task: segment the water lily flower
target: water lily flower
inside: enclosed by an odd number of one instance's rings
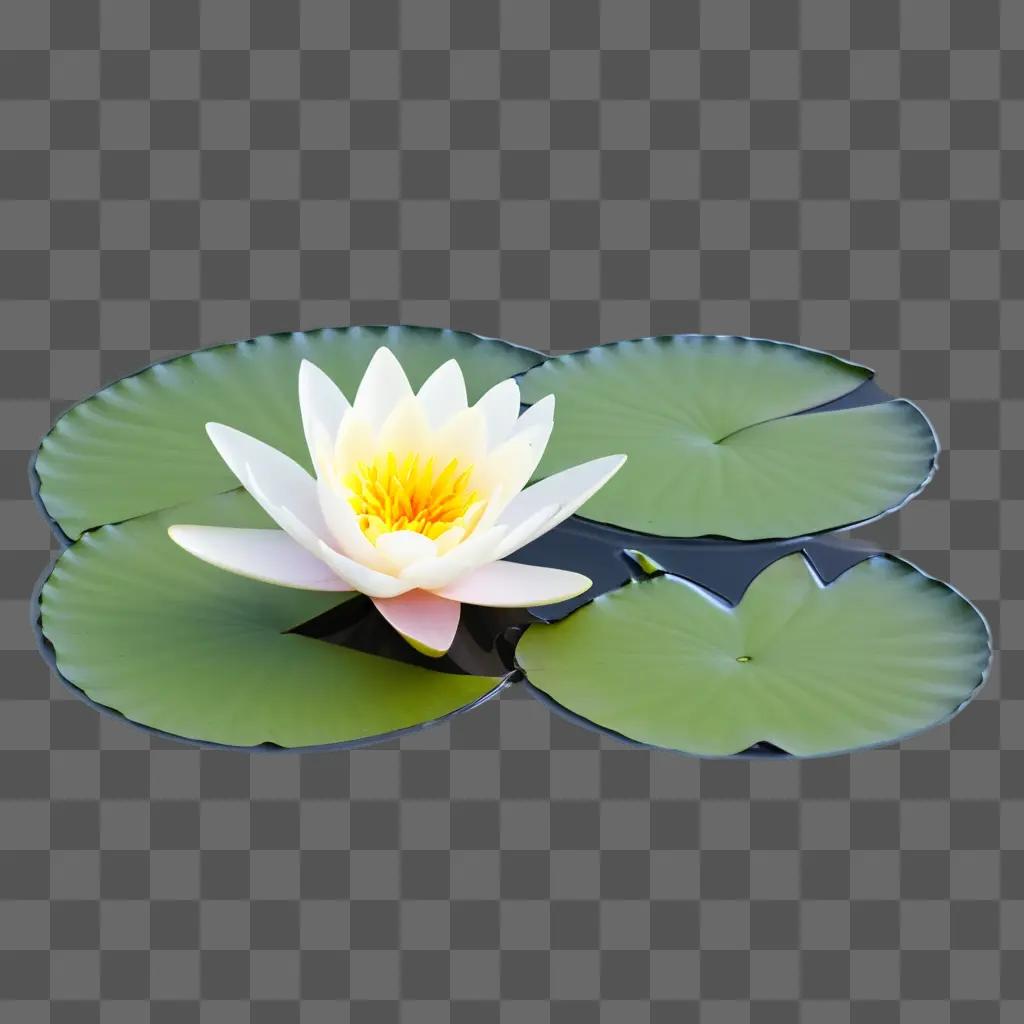
[[[520,414],[520,391],[514,379],[500,382],[469,407],[462,370],[454,359],[442,364],[415,394],[396,356],[384,346],[374,353],[351,405],[334,382],[315,364],[304,360],[299,371],[299,400],[303,427],[316,479],[284,453],[227,425],[207,423],[209,437],[232,472],[281,530],[175,525],[167,532],[178,545],[206,562],[235,573],[282,586],[321,591],[357,591],[369,596],[384,618],[417,649],[432,656],[444,655],[453,641],[463,603],[496,607],[529,607],[560,602],[587,591],[592,581],[580,573],[507,561],[512,554],[570,516],[620,468],[626,456],[611,455],[572,467],[526,487],[546,447],[553,425],[554,397],[549,395]]]

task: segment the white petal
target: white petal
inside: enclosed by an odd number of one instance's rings
[[[453,640],[458,626],[461,608],[458,602],[451,601],[420,590],[413,590],[401,596],[389,599],[374,599],[374,604],[387,621],[415,648],[428,656],[439,657],[446,653]]]
[[[376,444],[378,452],[393,452],[400,463],[407,454],[419,454],[425,437],[429,434],[430,425],[419,398],[410,395],[400,401],[392,410],[378,433]]]
[[[450,359],[435,370],[427,379],[416,395],[432,428],[437,429],[455,415],[467,408],[466,387],[462,371],[456,360]]]
[[[270,501],[246,467],[245,488],[280,527],[299,544],[318,558],[320,545],[330,535],[325,523],[318,529],[313,528],[288,508],[277,505]]]
[[[493,560],[498,545],[506,533],[505,527],[494,527],[482,530],[479,525],[469,537],[446,554],[431,561],[422,561],[409,566],[400,577],[414,587],[429,590],[435,590],[446,586],[460,576],[483,563]]]
[[[488,450],[492,450],[507,439],[517,421],[521,404],[520,388],[514,379],[506,379],[493,386],[478,401],[474,407],[483,414],[486,426]]]
[[[507,495],[503,485],[499,481],[490,498],[486,500],[484,509],[474,528],[475,533],[492,528],[496,523],[501,512],[507,503]],[[478,503],[469,508],[474,514]]]
[[[332,539],[343,554],[372,568],[382,571],[385,567],[385,563],[375,547],[367,538],[360,527],[355,513],[341,489],[325,478],[318,481],[318,491],[321,510]]]
[[[330,477],[334,474],[332,455],[332,446],[326,429],[319,422],[311,422],[307,434],[307,443],[314,472],[317,477]]]
[[[553,504],[541,508],[509,530],[496,551],[496,558],[503,558],[519,549],[546,531],[547,521],[555,516],[560,506]]]
[[[280,525],[284,526],[276,514],[279,509],[286,508],[312,533],[322,538],[328,535],[320,510],[315,481],[299,464],[278,450],[236,429],[217,423],[207,423],[207,432],[218,452],[235,475],[270,516]]]
[[[484,494],[492,494],[500,484],[505,497],[506,503],[521,491],[529,481],[541,459],[551,433],[551,424],[539,424],[519,434],[514,435],[497,449],[489,454],[478,472],[474,474],[473,483],[474,488],[479,487]]]
[[[342,419],[349,407],[348,401],[333,380],[317,366],[308,360],[302,360],[299,373],[299,399],[304,431],[313,466],[319,475],[322,449],[326,445],[333,445]]]
[[[375,352],[359,385],[352,408],[376,431],[380,429],[387,417],[398,402],[412,393],[407,377],[397,358],[387,347],[381,347]]]
[[[189,553],[213,565],[230,572],[265,582],[293,588],[322,591],[346,591],[352,589],[322,562],[302,547],[287,534],[279,530],[218,527],[195,525],[173,525],[167,530],[170,538]]]
[[[425,559],[432,560],[436,558],[436,546],[433,540],[416,531],[401,530],[383,534],[377,538],[376,545],[377,550],[387,562],[389,571],[397,575],[413,564]]]
[[[512,436],[517,435],[536,426],[546,425],[550,428],[553,423],[555,407],[555,396],[551,394],[542,398],[529,407],[517,420],[511,432]]]
[[[452,459],[457,459],[461,470],[482,465],[486,452],[486,427],[483,415],[476,407],[470,407],[455,415],[430,436],[423,438],[418,447],[424,458],[434,457],[436,471],[440,472]]]
[[[513,529],[549,505],[557,504],[557,511],[531,534],[521,541],[520,547],[553,528],[571,515],[618,471],[626,460],[626,455],[609,455],[575,466],[539,481],[517,495],[510,501],[497,521]],[[503,554],[509,554],[512,550],[505,550]]]
[[[437,592],[439,596],[469,604],[496,607],[524,608],[556,603],[578,596],[591,587],[592,581],[581,574],[555,568],[542,567],[503,561],[497,561],[480,567]]]
[[[340,483],[346,475],[354,469],[359,462],[370,462],[377,451],[375,432],[367,420],[358,414],[353,408],[342,420],[334,445],[332,470],[327,474]]]
[[[396,584],[395,577],[380,571],[372,562],[378,557],[374,549],[373,560],[364,561],[351,558],[336,549],[329,530],[324,523],[323,533],[319,535],[313,531],[287,508],[271,506],[260,492],[255,482],[250,479],[248,488],[255,498],[264,506],[279,525],[304,548],[323,561],[338,575],[355,589],[370,596],[391,596],[409,589],[405,584]]]
[[[319,545],[318,554],[338,576],[350,584],[352,588],[371,597],[394,597],[413,589],[414,585],[398,578],[379,572],[359,563],[336,551],[321,540]]]
[[[541,421],[523,430],[516,430],[507,443],[508,447],[527,445],[530,451],[529,463],[530,467],[527,474],[514,488],[510,493],[518,493],[533,474],[543,455],[551,435],[553,426],[553,421]]]

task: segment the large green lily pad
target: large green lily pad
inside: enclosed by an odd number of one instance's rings
[[[180,522],[214,525],[265,526],[273,525],[244,492],[236,491],[91,531],[63,552],[40,592],[40,626],[61,674],[94,702],[117,711],[135,723],[186,738],[227,745],[252,746],[269,743],[288,748],[355,742],[431,722],[478,702],[501,685],[498,679],[433,671],[287,632],[345,601],[352,595],[306,592],[262,583],[216,569],[182,551],[166,535],[167,526]]]
[[[209,441],[203,426],[213,419],[254,435],[308,466],[298,404],[297,379],[301,359],[310,359],[336,380],[351,400],[373,352],[383,344],[394,350],[416,388],[439,364],[456,357],[464,372],[471,402],[495,383],[537,364],[542,355],[501,341],[449,330],[412,327],[352,327],[273,335],[207,349],[155,365],[115,383],[68,411],[44,439],[35,462],[41,500],[50,516],[71,539],[100,524],[117,522],[234,487],[237,482]]]
[[[863,522],[895,509],[919,491],[934,470],[937,447],[932,427],[916,406],[903,400],[795,415],[842,398],[872,377],[870,370],[827,354],[783,343],[738,337],[674,336],[611,344],[551,359],[527,372],[522,381],[524,399],[531,403],[552,392],[557,396],[556,428],[537,473],[542,477],[599,455],[622,452],[630,456],[623,469],[582,508],[582,515],[595,520],[653,534],[684,537],[717,536],[746,540],[802,536]]]
[[[825,587],[801,553],[784,556],[760,573],[734,608],[680,577],[664,575],[632,583],[599,597],[554,625],[531,626],[517,646],[516,659],[534,687],[565,708],[600,727],[642,743],[709,756],[733,755],[764,741],[797,756],[820,755],[891,742],[950,717],[969,699],[981,682],[990,657],[989,631],[979,613],[959,594],[898,558],[879,554],[853,566]]]

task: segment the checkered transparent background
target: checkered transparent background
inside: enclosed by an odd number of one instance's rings
[[[1024,1019],[1024,644],[1024,6],[1016,0],[555,0],[202,0],[6,0],[0,7],[0,813],[0,1012],[4,1024],[272,1024],[750,1022],[1001,1024]],[[959,719],[897,748],[803,764],[709,762],[632,750],[569,726],[515,693],[450,725],[384,748],[306,756],[198,752],[98,716],[53,682],[33,649],[26,597],[54,546],[28,495],[25,461],[39,437],[68,403],[153,360],[206,344],[280,329],[386,321],[456,326],[558,351],[651,332],[755,333],[835,351],[875,367],[885,388],[920,402],[949,449],[927,494],[868,533],[974,597],[1001,637],[1003,673]]]

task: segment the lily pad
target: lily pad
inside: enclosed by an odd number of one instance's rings
[[[355,743],[386,737],[446,718],[487,698],[504,685],[499,678],[434,671],[341,646],[292,631],[354,597],[349,594],[310,592],[269,585],[216,569],[182,551],[166,535],[167,526],[177,522],[256,527],[272,525],[246,493],[235,491],[91,531],[61,554],[39,594],[40,629],[62,676],[91,700],[151,729],[203,742],[246,747],[268,744],[289,748]]]
[[[634,582],[601,596],[554,625],[531,625],[517,646],[516,660],[534,688],[572,713],[599,727],[640,743],[708,756],[729,756],[766,743],[797,756],[823,755],[892,742],[949,718],[969,700],[983,680],[991,651],[986,623],[965,598],[899,558],[879,554],[857,563],[826,587],[801,553],[784,556],[759,573],[736,606],[678,576],[662,575]]]
[[[39,497],[49,515],[71,540],[95,526],[124,520],[235,487],[236,481],[210,443],[203,426],[213,419],[254,435],[308,466],[297,395],[298,368],[302,359],[310,359],[331,376],[351,398],[374,351],[384,344],[395,352],[416,388],[435,368],[450,358],[457,358],[464,373],[471,402],[494,384],[541,362],[541,354],[497,340],[449,330],[404,327],[354,327],[272,335],[206,349],[157,364],[115,383],[68,411],[43,440],[35,461]]]
[[[929,422],[916,406],[902,399],[809,412],[847,396],[872,377],[870,369],[796,345],[749,338],[685,335],[620,342],[554,358],[528,371],[522,379],[523,399],[531,403],[550,393],[557,395],[556,427],[537,474],[545,476],[599,455],[622,451],[630,456],[623,469],[582,508],[582,515],[595,520],[657,535],[685,537],[716,536],[745,540],[803,536],[862,523],[894,510],[922,489],[934,471],[938,444]]]

